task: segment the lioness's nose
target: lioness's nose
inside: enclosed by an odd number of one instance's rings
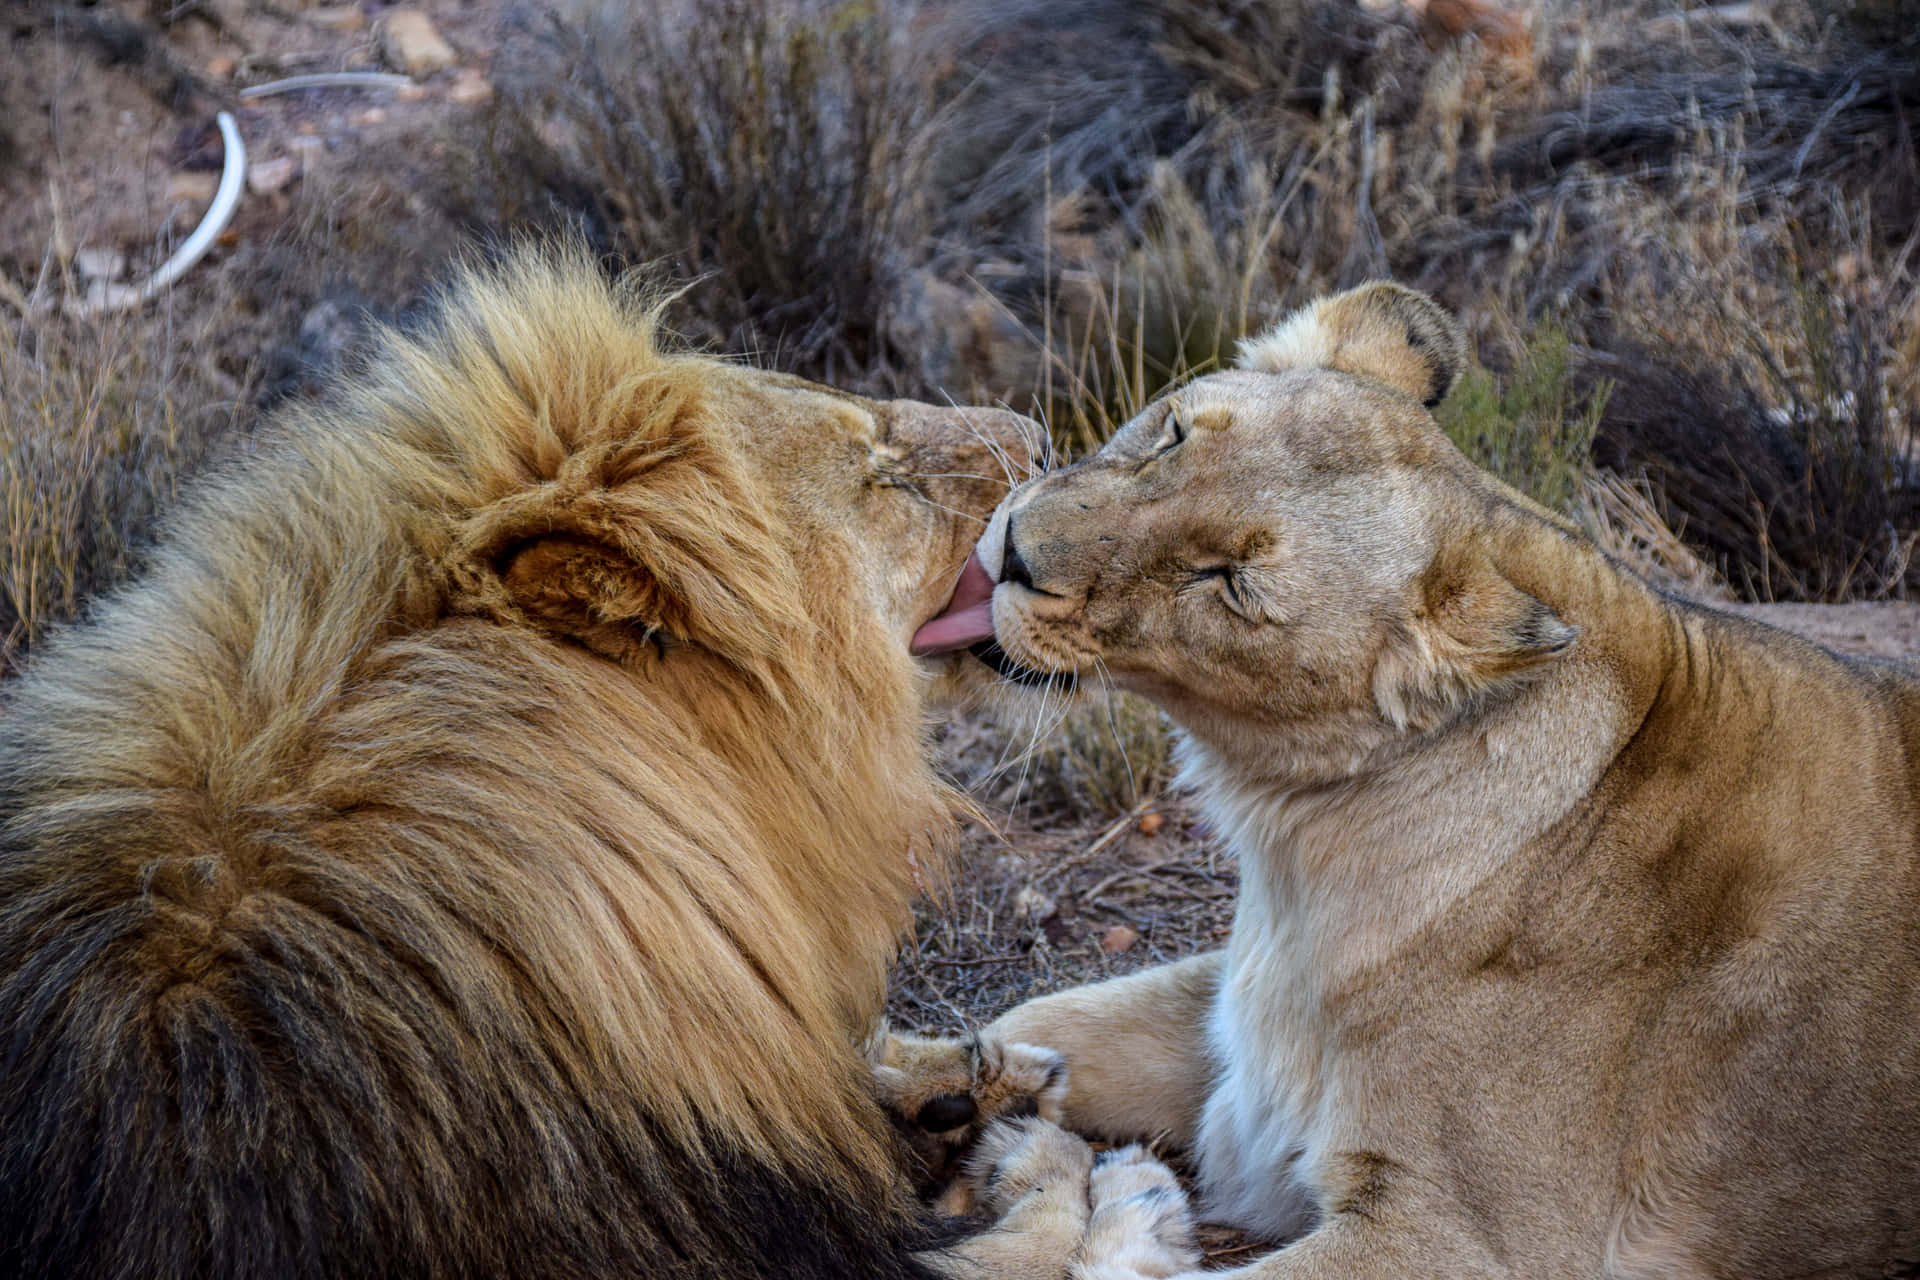
[[[1005,535],[1005,549],[1000,578],[1001,582],[1010,582],[1031,589],[1034,585],[1027,565],[1021,555],[1016,537],[1014,521],[1011,515],[1008,520]]]

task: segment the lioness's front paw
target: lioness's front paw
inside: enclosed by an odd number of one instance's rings
[[[1094,1163],[1093,1151],[1085,1140],[1040,1117],[996,1121],[985,1128],[966,1159],[956,1190],[966,1190],[975,1209],[1000,1217],[1029,1197],[1054,1189],[1087,1187]]]
[[[1063,1113],[1068,1077],[1064,1058],[1052,1050],[990,1038],[935,1039],[887,1034],[877,1041],[872,1055],[876,1092],[921,1165],[923,1193],[932,1194],[952,1181],[964,1157],[984,1129],[995,1119],[1035,1116],[1057,1122]]]
[[[1090,1186],[1092,1213],[1081,1259],[1071,1271],[1071,1280],[1118,1280],[1139,1277],[1150,1280],[1181,1275],[1194,1269],[1201,1260],[1188,1199],[1172,1170],[1138,1145],[1102,1154],[1092,1172]]]

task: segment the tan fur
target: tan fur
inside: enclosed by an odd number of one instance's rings
[[[0,717],[0,1269],[16,1275],[844,1275],[917,1275],[915,1216],[861,1054],[921,874],[936,875],[956,801],[926,765],[924,699],[973,661],[914,662],[907,639],[939,607],[1023,439],[1013,415],[873,401],[661,347],[645,299],[610,291],[583,257],[523,252],[496,271],[464,275],[421,331],[386,335],[372,365],[324,407],[299,408],[185,504],[145,578],[43,649]],[[1035,1202],[1067,1225],[1032,1237],[1010,1227],[974,1245],[1041,1277],[1060,1275],[1086,1216],[1085,1174]]]
[[[1846,660],[1763,626],[1666,598],[1604,556],[1583,534],[1468,464],[1420,405],[1444,385],[1429,354],[1458,344],[1397,330],[1431,328],[1437,307],[1377,288],[1325,301],[1250,351],[1250,370],[1202,378],[1148,410],[1092,459],[1015,491],[983,540],[999,643],[1015,661],[1044,672],[1101,672],[1165,704],[1185,731],[1185,775],[1242,865],[1242,899],[1227,952],[1016,1008],[988,1032],[1061,1049],[1071,1063],[1068,1121],[1115,1138],[1192,1135],[1209,1212],[1293,1245],[1233,1274],[1260,1278],[1445,1276],[1774,1277],[1894,1275],[1920,1258],[1920,683],[1906,666]]]
[[[958,1176],[962,1164],[988,1124],[997,1119],[1035,1116],[1058,1125],[1069,1076],[1064,1062],[1055,1051],[992,1037],[971,1037],[961,1040],[890,1034],[883,1032],[870,1050],[876,1096],[895,1121],[918,1165],[922,1195],[934,1196],[937,1210],[948,1215],[970,1215],[977,1205],[973,1182]]]

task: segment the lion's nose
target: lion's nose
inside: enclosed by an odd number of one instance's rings
[[[1005,536],[1005,548],[1000,581],[1014,583],[1032,590],[1034,585],[1028,568],[1018,549],[1012,517],[1008,521]]]

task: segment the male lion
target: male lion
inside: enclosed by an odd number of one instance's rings
[[[1066,1120],[1090,1132],[1192,1142],[1213,1215],[1290,1246],[1231,1275],[1253,1278],[1883,1276],[1920,1255],[1920,680],[1898,665],[1842,659],[1787,634],[1664,596],[1610,560],[1577,530],[1469,464],[1428,416],[1462,365],[1465,341],[1452,319],[1422,295],[1380,284],[1322,301],[1247,348],[1242,370],[1204,377],[1149,407],[1095,457],[1015,491],[979,550],[989,604],[993,634],[1011,661],[1040,674],[1100,671],[1164,705],[1184,729],[1185,775],[1242,865],[1242,899],[1228,950],[1019,1006],[988,1032],[1063,1050],[1072,1066]],[[963,609],[928,631],[942,646],[982,639]]]
[[[954,801],[924,761],[923,694],[956,672],[906,653],[1022,449],[1014,415],[872,401],[656,346],[653,313],[573,253],[523,253],[496,271],[465,273],[428,326],[398,335],[326,406],[289,412],[274,434],[205,482],[177,515],[146,576],[40,652],[0,709],[0,1275],[79,1277],[918,1277],[949,1271],[1058,1280],[1088,1228],[1089,1150],[1042,1123],[990,1132],[987,1207],[1013,1210],[1001,1226],[934,1256],[862,1053],[917,882],[949,828]]]

